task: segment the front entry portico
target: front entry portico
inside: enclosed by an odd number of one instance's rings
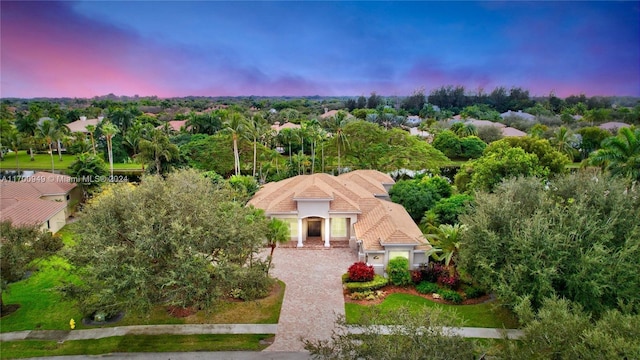
[[[297,247],[304,247],[304,241],[308,238],[319,237],[324,239],[324,247],[330,247],[330,236],[331,232],[330,223],[330,219],[326,218],[316,217],[310,217],[306,218],[298,218],[298,229],[301,229],[298,232],[298,238]]]

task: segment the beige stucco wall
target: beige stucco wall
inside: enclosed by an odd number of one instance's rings
[[[61,209],[60,211],[50,218],[48,222],[50,226],[47,226],[47,220],[41,226],[41,230],[47,230],[55,234],[57,232],[63,227],[65,226],[66,222],[66,209]]]

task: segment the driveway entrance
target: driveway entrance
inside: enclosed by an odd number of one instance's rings
[[[275,340],[273,344],[263,351],[302,351],[303,347],[300,337],[311,340],[318,339],[329,339],[335,324],[336,316],[340,314],[344,316],[344,301],[341,280],[341,275],[345,273],[350,265],[357,260],[354,250],[347,248],[334,248],[326,250],[310,250],[286,248],[276,248],[273,259],[274,267],[271,271],[271,275],[281,280],[286,284],[286,288]]]

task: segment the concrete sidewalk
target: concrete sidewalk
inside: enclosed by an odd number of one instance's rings
[[[75,340],[98,339],[117,336],[134,335],[159,335],[163,334],[178,335],[213,334],[277,334],[277,324],[192,324],[188,325],[144,325],[64,331],[60,330],[40,330],[0,333],[0,341],[33,340],[40,340],[63,341]],[[484,338],[497,339],[502,338],[505,332],[510,339],[516,339],[522,336],[522,330],[508,329],[463,327],[461,328],[445,328],[445,331],[468,338]],[[391,332],[392,326],[379,326],[379,332],[387,334]],[[362,328],[351,326],[350,333],[362,333]]]
[[[39,330],[4,333],[0,333],[0,341],[31,340],[47,340],[60,341],[75,340],[98,339],[117,336],[134,335],[158,335],[162,334],[181,335],[210,334],[275,334],[277,331],[277,324],[190,324],[188,325],[146,325],[126,326],[65,331],[57,330]]]

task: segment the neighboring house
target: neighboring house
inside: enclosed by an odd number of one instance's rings
[[[82,198],[81,190],[72,180],[69,176],[44,172],[38,172],[19,182],[0,182],[0,221],[10,220],[15,226],[30,225],[40,225],[42,229],[48,230],[55,233],[66,224],[66,219],[71,215],[71,210]]]
[[[179,132],[184,129],[184,130],[188,130],[191,128],[186,126],[187,120],[175,120],[173,121],[169,121],[165,124],[157,126],[156,129],[162,129],[166,126],[168,126],[171,131],[175,132]]]
[[[410,126],[415,126],[419,125],[422,121],[422,120],[419,116],[413,115],[409,115],[411,116],[407,116],[407,125]]]
[[[92,125],[97,127],[103,119],[103,116],[96,119],[88,119],[84,116],[81,116],[80,119],[65,125],[68,127],[71,133],[80,132],[86,134],[90,133],[85,126]]]
[[[618,132],[616,131],[620,128],[626,127],[630,127],[630,125],[625,123],[619,122],[609,122],[599,125],[599,128],[613,132]]]
[[[431,138],[431,134],[429,132],[420,130],[416,127],[411,127],[409,130],[410,134],[414,136],[418,136],[425,139],[429,139]]]
[[[527,133],[512,127],[505,127],[501,129],[502,131],[502,135],[505,137],[523,137],[528,135]]]
[[[393,179],[387,175],[374,170],[358,170],[336,176],[325,174],[302,175],[264,185],[248,203],[264,210],[268,217],[281,219],[289,225],[291,241],[299,248],[309,245],[320,244],[325,247],[338,246],[346,243],[357,252],[359,260],[373,265],[377,274],[383,274],[389,259],[400,256],[406,257],[413,268],[427,262],[429,257],[425,254],[431,247],[416,224],[402,206],[389,201],[388,191],[394,183]]]
[[[526,113],[519,109],[516,113],[510,110],[499,115],[502,117],[500,118],[504,119],[510,117],[516,117],[529,121],[535,121],[536,117],[532,114]]]
[[[285,123],[281,125],[279,124],[281,123],[276,121],[271,127],[277,133],[284,129],[297,129],[301,128],[301,125],[292,123],[290,122],[285,122]]]

